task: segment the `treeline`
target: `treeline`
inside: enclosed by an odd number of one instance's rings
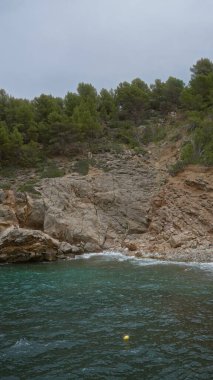
[[[170,76],[166,82],[157,79],[154,84],[149,86],[139,78],[135,79],[130,83],[126,82],[120,83],[116,89],[109,91],[103,88],[99,94],[91,84],[79,83],[76,93],[70,92],[63,98],[42,94],[31,101],[24,99],[17,99],[7,94],[4,90],[0,90],[0,155],[1,165],[35,166],[47,157],[55,155],[63,155],[72,156],[82,153],[87,150],[94,151],[103,151],[116,149],[125,145],[138,151],[145,144],[159,136],[164,136],[163,124],[159,126],[158,121],[164,119],[171,113],[183,113],[188,125],[189,140],[183,148],[181,160],[185,163],[194,162],[201,162],[205,164],[213,164],[213,63],[207,58],[198,61],[191,69],[191,80],[187,86],[179,79]],[[155,130],[151,127],[152,123],[157,126]]]

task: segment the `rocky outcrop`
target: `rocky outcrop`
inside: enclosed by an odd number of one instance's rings
[[[58,239],[67,241],[75,244],[81,242],[92,245],[92,250],[106,249],[115,246],[119,247],[127,235],[131,234],[141,235],[147,230],[149,224],[148,213],[150,196],[156,188],[155,180],[156,176],[151,173],[145,172],[143,168],[136,167],[134,162],[123,163],[122,170],[117,169],[113,169],[108,173],[95,171],[88,174],[88,176],[82,177],[70,175],[59,179],[44,180],[39,190],[42,194],[46,209],[44,220],[44,231]]]
[[[173,251],[178,252],[185,252],[185,256],[193,250],[197,252],[205,250],[210,254],[213,260],[213,169],[192,166],[187,168],[184,172],[175,177],[169,177],[167,183],[163,186],[158,194],[152,199],[149,214],[151,220],[147,238],[146,249],[151,252],[170,253]]]
[[[0,244],[0,263],[8,262],[15,263],[13,262],[42,261],[54,261],[58,258],[64,258],[64,254],[71,254],[75,252],[75,248],[68,244],[61,243],[55,239],[52,238],[48,235],[40,231],[36,230],[30,230],[19,228],[14,228],[12,227],[5,230],[5,232],[1,235]]]
[[[160,162],[155,152],[155,159],[148,157],[126,153],[126,155],[114,156],[108,154],[97,156],[102,169],[90,168],[88,175],[84,176],[75,173],[69,174],[61,178],[44,179],[37,185],[36,189],[39,195],[33,197],[28,194],[12,191],[0,191],[0,261],[54,260],[63,255],[73,255],[85,252],[96,252],[107,249],[124,249],[140,256],[150,255],[154,257],[165,258],[175,258],[185,252],[186,257],[191,251],[196,252],[195,259],[199,260],[199,251],[208,252],[208,261],[212,256],[211,249],[213,242],[213,170],[196,167],[190,167],[176,177],[169,177],[165,165]],[[206,257],[202,253],[202,260]]]

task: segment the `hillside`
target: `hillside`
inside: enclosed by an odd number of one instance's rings
[[[81,253],[115,249],[139,256],[172,259],[212,261],[213,227],[213,69],[213,62],[203,58],[191,67],[192,77],[187,87],[180,79],[169,77],[165,83],[158,80],[150,86],[137,77],[131,83],[123,82],[114,90],[101,90],[99,94],[92,85],[80,83],[76,93],[68,92],[64,99],[43,94],[31,101],[11,97],[2,89],[0,94],[0,262],[51,260]]]
[[[93,164],[89,168],[88,174],[83,175],[74,171],[57,178],[45,178],[37,181],[34,185],[36,193],[22,192],[15,190],[19,183],[19,179],[14,183],[11,179],[11,190],[1,190],[0,227],[2,232],[0,258],[1,262],[10,261],[10,262],[34,260],[54,260],[58,257],[62,258],[67,254],[71,256],[85,252],[90,252],[114,249],[139,256],[181,260],[212,261],[213,231],[213,169],[199,166],[189,166],[175,177],[170,176],[167,169],[167,160],[174,157],[176,145],[171,146],[165,143],[156,146],[151,144],[145,155],[137,155],[129,151],[120,155],[100,154],[93,157]],[[69,162],[64,161],[64,171]]]

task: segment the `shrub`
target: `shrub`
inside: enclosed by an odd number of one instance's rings
[[[22,192],[26,192],[36,194],[38,194],[36,195],[40,194],[34,187],[36,183],[36,181],[35,180],[31,180],[27,182],[20,186],[19,185],[18,191]]]
[[[193,163],[195,161],[195,157],[194,148],[191,142],[187,142],[183,147],[181,153],[181,161],[185,162],[185,164]]]
[[[74,171],[75,171],[82,175],[87,175],[89,171],[90,161],[91,160],[85,159],[81,160],[80,160],[75,163],[74,167]]]
[[[45,170],[41,173],[41,178],[53,178],[65,176],[63,175],[65,174],[64,170],[59,169],[55,164],[53,164],[49,166],[43,169]]]
[[[175,176],[179,173],[183,171],[186,165],[186,163],[184,161],[178,160],[175,164],[171,165],[168,170],[170,175],[173,176]]]

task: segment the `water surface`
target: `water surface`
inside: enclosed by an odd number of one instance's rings
[[[176,264],[160,263],[150,260],[125,259],[121,254],[110,254],[105,256],[87,255],[80,259],[48,264],[5,265],[0,267],[0,379],[17,380],[34,379],[127,379],[164,380],[199,379],[208,380],[213,379],[212,332],[212,312],[213,268],[212,264]],[[127,333],[130,337],[129,342],[124,342],[122,338]]]

